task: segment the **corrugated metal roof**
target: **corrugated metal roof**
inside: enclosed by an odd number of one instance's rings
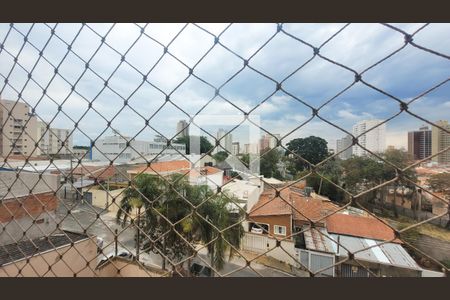
[[[328,235],[328,233],[325,228],[312,228],[304,232],[305,243],[306,249],[316,251],[331,253],[335,253],[332,244],[333,243],[331,239],[326,237],[330,235]]]
[[[355,258],[358,259],[381,264],[416,270],[421,270],[421,269],[414,260],[400,244],[392,243],[385,243],[385,244],[362,251],[355,254]],[[334,241],[338,242],[342,246],[338,246],[337,243],[331,243],[338,256],[348,256],[347,251],[342,247],[344,247],[353,253],[360,250],[368,248],[383,242],[370,239],[334,234],[330,234]]]

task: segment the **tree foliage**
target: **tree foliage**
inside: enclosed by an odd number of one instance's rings
[[[143,222],[140,227],[144,242],[142,246],[145,251],[152,251],[163,256],[163,267],[166,259],[174,263],[192,255],[194,252],[193,245],[200,242],[208,244],[207,249],[214,267],[221,269],[225,261],[225,253],[229,252],[231,257],[234,253],[230,244],[238,250],[240,246],[240,241],[244,232],[240,220],[242,214],[230,211],[229,207],[236,199],[228,195],[216,194],[205,185],[190,185],[184,176],[177,174],[164,178],[147,174],[141,174],[135,179],[136,187],[127,188],[119,206],[124,210],[119,210],[116,220],[123,222],[134,207],[144,207]],[[212,224],[220,230],[228,228],[222,235],[210,224]],[[192,207],[203,203],[195,211]]]
[[[450,173],[437,173],[439,174],[435,174],[431,175],[427,181],[427,183],[431,188],[433,191],[440,192],[448,192],[450,188]]]
[[[264,177],[269,178],[273,177],[278,179],[282,179],[281,173],[279,171],[277,165],[280,161],[281,155],[280,151],[276,149],[272,149],[266,148],[268,149],[263,149],[260,154],[260,171],[261,175],[264,175]]]
[[[217,162],[221,162],[225,161],[228,156],[228,153],[225,151],[221,151],[217,152],[217,153],[213,155],[213,157]]]
[[[186,154],[190,154],[190,142],[191,138],[194,143],[194,144],[199,142],[200,144],[200,152],[202,153],[196,153],[198,154],[202,154],[207,153],[215,147],[210,143],[210,141],[204,136],[182,136],[184,137],[179,137],[173,142],[175,143],[184,144],[186,148]]]
[[[305,138],[298,138],[294,139],[287,143],[287,147],[289,151],[286,152],[286,156],[290,153],[294,153],[299,156],[311,163],[316,164],[322,161],[327,158],[329,154],[327,145],[327,141],[319,137],[313,136]],[[298,171],[301,171],[305,169],[309,169],[309,165],[305,162],[299,158],[294,155],[293,160],[295,169]]]

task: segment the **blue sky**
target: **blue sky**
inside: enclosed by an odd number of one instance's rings
[[[288,36],[294,36],[316,47],[320,46],[346,24],[283,24],[283,32],[277,33],[277,24],[135,24],[89,24],[82,28],[82,24],[57,24],[52,39],[50,29],[56,24],[14,24],[14,29],[9,32],[9,24],[0,24],[0,42],[5,46],[0,52],[0,92],[3,99],[17,100],[20,90],[22,99],[34,106],[39,117],[57,127],[73,129],[73,121],[85,115],[79,124],[81,130],[74,130],[74,144],[83,144],[98,137],[111,119],[118,114],[110,124],[123,134],[149,140],[157,132],[145,126],[144,118],[154,115],[149,124],[158,131],[170,137],[175,134],[176,121],[188,118],[179,108],[192,116],[208,103],[202,112],[219,124],[201,127],[215,135],[218,127],[233,128],[220,123],[220,115],[242,115],[242,111],[248,112],[262,101],[268,99],[250,114],[250,118],[259,116],[261,126],[271,132],[286,135],[299,126],[311,116],[311,109],[282,91],[276,91],[275,81],[283,81],[283,89],[313,107],[319,107],[353,82],[354,74],[317,56],[313,58],[312,48]],[[408,45],[402,50],[362,75],[365,81],[405,101],[409,100],[450,77],[450,61]],[[351,24],[320,49],[320,54],[352,69],[359,73],[404,45],[404,38],[402,34],[380,24]],[[385,119],[399,111],[399,103],[358,82],[347,91],[320,109],[319,114],[331,122],[350,131],[353,124],[361,120],[373,118]],[[450,82],[411,104],[410,110],[430,120],[450,119]],[[416,34],[413,42],[450,56],[450,24],[431,24]],[[345,136],[343,132],[315,118],[309,123],[293,132],[282,141],[312,135],[322,136],[334,149],[336,139]],[[406,146],[406,131],[418,128],[424,123],[404,113],[387,124],[387,145]],[[420,28],[423,24],[393,24],[410,34]],[[235,140],[244,139],[247,131],[246,126],[232,133]],[[24,42],[23,35],[31,29],[28,39],[18,57],[18,64],[14,65],[13,56],[18,54]],[[44,97],[42,91],[54,75],[54,66],[62,62]],[[249,65],[273,81],[243,65],[243,59],[249,59]],[[219,40],[225,47],[219,44],[214,45],[214,35],[218,35],[225,29]],[[288,75],[312,58],[310,62],[287,79]],[[62,109],[67,115],[57,113],[57,106],[64,102]],[[109,30],[105,44],[98,49],[102,38]],[[38,60],[30,81],[26,77]],[[145,74],[151,71],[145,84],[140,73]],[[115,71],[108,83],[108,88],[104,88],[104,81]],[[256,54],[254,53],[276,33],[274,37]],[[86,72],[85,63],[95,53]],[[123,108],[123,98],[128,99],[129,107]],[[164,102],[168,93],[174,104]],[[179,60],[164,53],[164,47]],[[43,53],[48,62],[38,56],[43,47]],[[215,90],[220,87],[220,96],[215,97]],[[95,98],[91,110],[87,102]],[[9,77],[9,84],[3,84],[4,77]],[[197,77],[189,76],[189,67]],[[66,47],[76,38],[70,50]],[[121,56],[125,54],[125,62],[121,63]],[[74,93],[70,86],[76,83]],[[228,82],[240,69],[244,69]]]

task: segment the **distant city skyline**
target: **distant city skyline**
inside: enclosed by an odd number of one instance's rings
[[[27,82],[27,76],[32,70],[32,62],[39,58],[39,52],[31,47],[25,47],[20,54],[21,65],[14,64],[14,57],[2,51],[0,74],[12,74],[1,92],[1,99],[22,100],[35,109],[36,115],[45,122],[53,121],[51,127],[73,129],[76,121],[77,127],[73,134],[73,144],[89,146],[90,140],[96,140],[111,121],[110,127],[142,140],[151,140],[154,135],[162,134],[169,138],[175,136],[174,125],[181,120],[186,120],[200,112],[205,115],[227,114],[244,116],[244,112],[250,112],[249,118],[260,116],[260,126],[283,137],[289,133],[283,142],[312,135],[325,138],[330,149],[335,148],[337,140],[346,134],[316,117],[297,129],[312,116],[311,108],[301,103],[298,99],[315,108],[320,108],[319,116],[351,133],[354,123],[366,119],[387,119],[399,111],[398,102],[360,82],[354,83],[354,73],[316,56],[300,70],[288,78],[297,68],[312,57],[311,48],[282,33],[277,34],[262,50],[255,54],[258,45],[263,45],[277,31],[277,24],[188,24],[174,43],[168,43],[185,24],[154,24],[143,31],[163,44],[152,43],[146,36],[134,44],[142,29],[134,24],[92,24],[91,28],[102,35],[111,29],[105,41],[122,54],[131,47],[123,63],[120,55],[103,46],[90,62],[86,73],[86,63],[101,43],[101,38],[88,28],[77,38],[53,81],[54,68],[67,51],[67,47],[83,24],[59,24],[54,31],[61,40],[47,45],[44,51],[46,60],[41,60],[32,74],[32,82]],[[447,79],[450,61],[407,45],[404,49],[363,74],[364,81],[397,98],[407,102]],[[404,45],[404,36],[379,24],[350,24],[338,35],[320,49],[320,54],[360,73]],[[448,119],[450,83],[441,86],[410,104],[408,109],[431,121]],[[16,53],[23,43],[23,34],[30,30],[29,41],[41,49],[50,35],[49,28],[43,24],[15,24],[15,29],[5,38],[9,30],[9,24],[0,24],[0,39],[5,39],[4,48]],[[283,24],[283,30],[318,47],[346,24]],[[386,123],[386,145],[407,148],[407,133],[421,125],[421,121],[404,112]],[[448,34],[448,24],[431,24],[414,36],[414,41],[445,53],[450,47],[449,41],[440,37]],[[249,63],[258,73],[249,68],[241,70],[243,61],[207,36],[198,26],[216,34],[228,28],[220,38],[220,42],[245,59],[251,58]],[[404,32],[415,32],[423,24],[399,24]],[[158,61],[165,49],[163,45],[186,65],[167,55]],[[245,134],[233,131],[234,140],[245,141]],[[213,136],[222,125],[204,128]],[[147,83],[142,85],[142,75],[151,70]],[[283,91],[275,91],[275,81],[282,82]],[[190,67],[199,79],[189,76]],[[218,96],[214,97],[217,87],[221,87]],[[49,84],[44,96],[41,89]],[[351,88],[340,94],[351,83]],[[111,76],[106,86],[104,80]]]

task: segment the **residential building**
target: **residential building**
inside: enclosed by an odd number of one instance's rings
[[[39,147],[35,150],[37,155],[69,155],[72,153],[73,143],[73,139],[71,133],[69,129],[63,129],[55,128],[51,127],[47,128],[47,122],[37,121],[37,140],[35,140],[39,143]]]
[[[1,99],[0,102],[0,126],[4,125],[0,137],[0,150],[2,155],[6,156],[10,154],[17,155],[26,155],[24,156],[36,155],[33,151],[35,147],[36,136],[37,130],[36,117],[31,113],[30,108],[27,104],[17,101],[5,100]]]
[[[359,122],[353,126],[353,136],[358,137],[358,142],[362,147],[358,145],[352,145],[352,151],[353,155],[359,156],[363,156],[368,154],[367,150],[376,153],[384,152],[386,148],[386,127],[385,123],[381,124],[384,121],[380,120],[376,120],[366,120]]]
[[[166,142],[161,141],[161,137],[156,137],[154,141],[150,142],[138,140],[115,133],[113,136],[108,136],[102,139],[97,140],[94,147],[92,147],[92,160],[97,160],[104,161],[113,160],[119,162],[124,162],[144,157],[144,156],[154,154],[175,154],[179,153],[186,154],[186,148],[184,144],[172,143],[169,147]]]
[[[426,126],[421,126],[418,131],[414,131],[408,132],[408,152],[412,159],[417,160],[421,160],[427,157],[431,156],[432,150],[432,131]]]
[[[432,155],[436,154],[441,151],[450,147],[450,133],[443,130],[434,126],[432,128]],[[450,150],[448,150],[432,158],[432,162],[433,161],[440,164],[450,164]],[[445,129],[450,132],[450,125],[448,121],[440,120],[435,123],[435,124]]]
[[[264,182],[261,181],[260,183],[254,181],[233,179],[226,184],[223,188],[223,192],[231,195],[237,198],[239,202],[240,209],[244,210],[249,213],[251,209],[258,201],[260,196],[264,189]],[[234,208],[239,209],[238,206]]]
[[[91,149],[88,148],[90,147],[77,146],[73,146],[72,149],[72,157],[78,159],[91,159]]]
[[[49,234],[48,237],[41,237],[10,244],[0,247],[0,277],[72,277],[75,275],[78,277],[92,277],[96,276],[97,252],[97,245],[94,238],[91,238],[84,234],[77,233],[66,231],[62,231]]]
[[[351,158],[352,154],[352,147],[353,139],[351,135],[346,135],[346,136],[336,141],[336,153],[339,153],[340,151],[344,151],[338,155],[339,158],[344,160],[347,159]]]
[[[178,134],[177,137],[185,137],[189,136],[189,123],[185,120],[180,120],[177,124],[177,129],[176,129]]]
[[[232,152],[232,134],[230,133],[226,133],[228,132],[223,129],[222,128],[218,130],[217,135],[217,140],[220,140],[220,147],[216,147],[214,151],[216,153],[221,151],[225,151],[225,150],[230,153]]]
[[[282,139],[281,138],[280,134],[276,134],[270,135],[271,134],[266,134],[260,139],[259,144],[259,150],[261,151],[264,149],[272,149],[277,147],[278,140]]]
[[[167,271],[150,266],[144,264],[135,260],[129,260],[121,257],[115,256],[105,262],[97,267],[96,272],[99,277],[173,277],[173,271]]]
[[[361,277],[378,276],[408,276],[421,277],[422,270],[402,246],[402,242],[396,238],[395,232],[387,225],[361,210],[352,208],[342,210],[328,199],[314,193],[302,184],[295,184],[288,188],[279,190],[279,196],[276,196],[274,189],[268,188],[260,197],[249,213],[248,221],[249,225],[242,242],[243,249],[268,255],[299,268],[307,269],[312,272],[317,272],[316,276]],[[370,272],[363,268],[353,259],[348,259],[347,250],[352,252],[357,260],[369,268]],[[283,247],[283,251],[269,251],[279,244]],[[314,221],[314,227],[309,226]]]
[[[58,190],[59,184],[59,179],[57,175],[26,172],[21,172],[18,180],[16,171],[0,171],[0,241],[0,245],[8,244],[27,239],[33,239],[50,234],[56,229],[56,211],[59,202],[57,196],[53,193]],[[25,235],[23,231],[24,227],[27,229]]]
[[[243,149],[242,154],[259,154],[259,147],[260,145],[253,143],[246,143],[248,144],[244,144],[244,148]]]
[[[234,155],[239,155],[240,153],[240,143],[238,142],[233,142],[232,145],[232,152],[230,152]]]
[[[190,161],[186,160],[179,160],[175,161],[167,161],[151,163],[150,166],[143,166],[128,170],[127,172],[132,180],[139,174],[149,174],[163,176],[167,176],[173,174],[187,174],[186,177],[191,185],[207,185],[214,190],[223,185],[224,171],[220,169],[210,166],[198,167],[194,167]]]

